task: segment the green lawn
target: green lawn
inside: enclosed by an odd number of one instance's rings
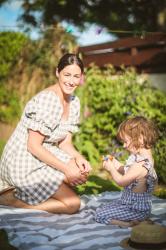
[[[80,195],[87,194],[98,194],[102,192],[109,191],[118,191],[122,190],[113,182],[108,180],[106,180],[98,176],[94,175],[90,175],[87,182],[84,184],[79,186],[75,188],[76,192]]]

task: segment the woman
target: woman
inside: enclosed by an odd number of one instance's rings
[[[17,207],[43,210],[54,213],[64,213],[71,214],[77,212],[80,206],[80,200],[71,187],[86,182],[88,174],[91,168],[89,164],[80,153],[76,150],[72,144],[72,133],[76,132],[79,119],[80,109],[80,105],[78,97],[72,95],[75,89],[79,86],[82,79],[84,70],[83,63],[77,55],[73,54],[66,54],[61,58],[57,67],[56,74],[58,80],[57,83],[42,91],[33,97],[27,104],[22,115],[21,119],[12,135],[6,145],[3,152],[0,164],[0,204]]]

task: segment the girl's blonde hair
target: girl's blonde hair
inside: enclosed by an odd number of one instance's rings
[[[141,147],[142,146],[148,149],[149,148],[151,148],[156,142],[158,138],[158,132],[156,127],[152,121],[145,118],[146,117],[140,116],[135,116],[137,117],[130,118],[121,123],[118,130],[117,137],[120,141],[124,142],[125,140],[125,136],[128,136],[132,141],[131,143],[133,147],[134,147],[137,149]],[[143,140],[143,146],[140,141],[141,137]]]

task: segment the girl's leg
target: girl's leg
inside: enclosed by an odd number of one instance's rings
[[[124,227],[134,226],[140,223],[140,221],[144,220],[144,214],[141,212],[136,211],[132,211],[132,210],[123,205],[115,206],[116,205],[114,205],[109,204],[97,209],[95,218],[97,222],[101,223],[118,225]]]
[[[22,208],[42,210],[53,213],[61,214],[62,213],[67,214],[71,214],[75,213],[79,210],[80,206],[80,199],[75,193],[67,184],[63,183],[62,184],[54,195],[46,201],[37,205],[30,205],[14,197],[13,192],[14,191],[9,191],[4,193],[0,195],[0,204],[2,205],[11,206],[19,208]]]

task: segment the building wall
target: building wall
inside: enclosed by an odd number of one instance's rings
[[[146,78],[152,85],[153,86],[154,86],[166,92],[166,73],[158,74],[152,73],[154,74],[150,73],[152,74],[142,74],[142,77]]]

